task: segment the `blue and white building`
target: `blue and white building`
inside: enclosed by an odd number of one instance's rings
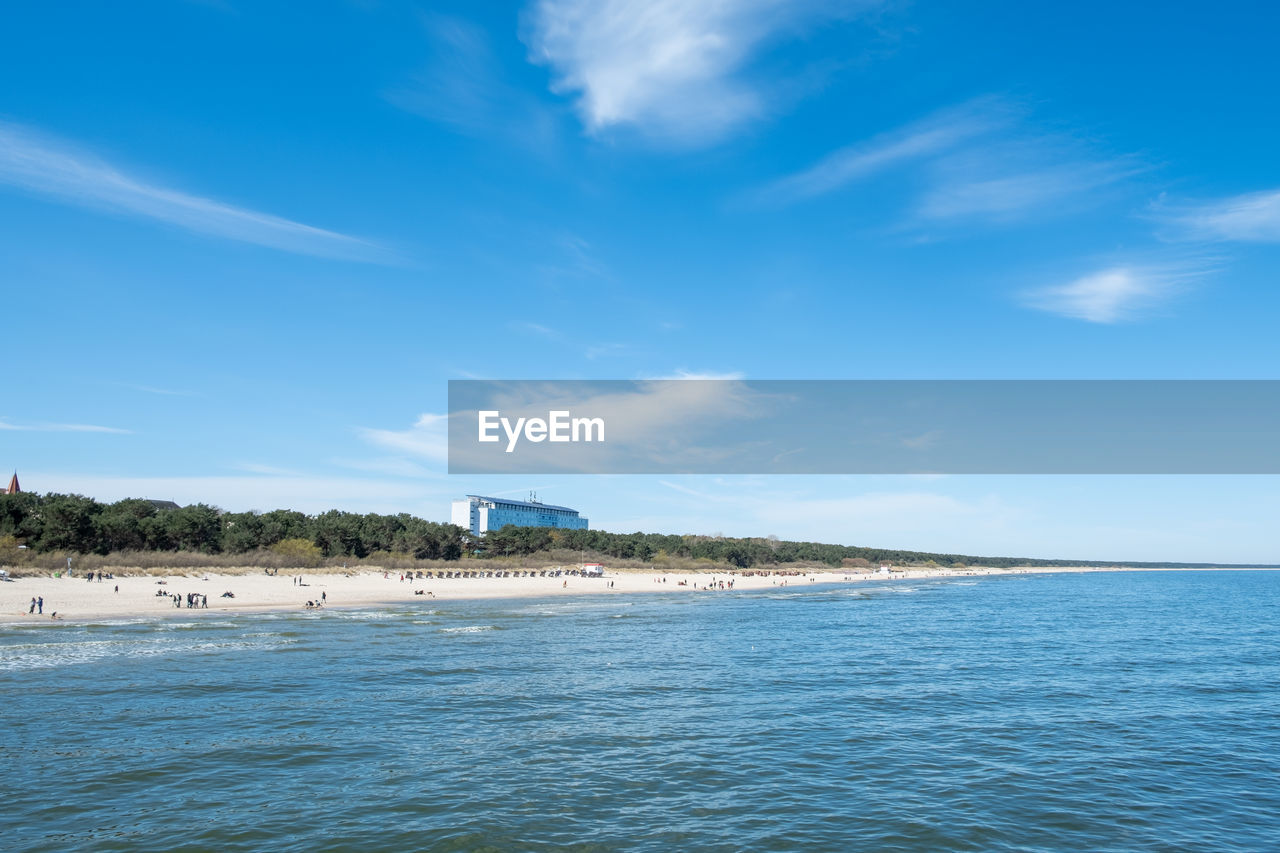
[[[588,519],[580,516],[578,511],[567,507],[544,504],[535,500],[523,501],[473,495],[468,495],[465,499],[452,501],[451,523],[468,530],[473,536],[478,536],[490,530],[497,530],[507,525],[575,529],[588,529]]]

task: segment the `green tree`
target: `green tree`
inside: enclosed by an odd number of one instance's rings
[[[43,551],[59,550],[86,553],[94,550],[95,540],[94,520],[103,507],[92,499],[78,495],[49,494],[40,501],[39,512],[43,522],[40,538],[37,547]]]
[[[177,550],[197,551],[207,553],[217,553],[220,547],[222,528],[218,510],[214,507],[204,504],[194,504],[176,509],[169,510],[162,514],[159,519],[164,525],[169,540]]]
[[[143,520],[154,517],[157,513],[156,507],[147,499],[125,499],[105,506],[94,518],[96,549],[100,554],[129,550],[143,550],[148,547],[147,532]]]

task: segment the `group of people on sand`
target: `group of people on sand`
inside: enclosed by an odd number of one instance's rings
[[[93,572],[91,571],[86,574],[86,582],[96,582],[101,583],[104,579],[115,579],[112,573],[104,573],[101,571]]]
[[[704,590],[733,590],[735,579],[731,578],[727,581],[713,578],[710,583],[701,587]]]
[[[305,609],[310,610],[322,608],[327,602],[327,593],[322,591],[320,599],[316,600],[308,600],[305,605]]]
[[[438,579],[490,579],[513,578],[530,578],[539,577],[556,578],[568,576],[587,576],[587,572],[577,569],[566,569],[557,567],[545,569],[505,570],[455,570],[451,571],[409,570],[399,573],[399,582]],[[384,571],[384,579],[390,579],[392,573]]]
[[[44,600],[42,596],[31,598],[29,610],[29,615],[43,615]],[[55,610],[50,615],[50,619],[61,619]]]
[[[178,594],[173,594],[170,596],[176,609],[181,609],[185,597],[185,605],[187,609],[208,609],[208,600],[207,595],[192,593],[188,593],[184,597]]]

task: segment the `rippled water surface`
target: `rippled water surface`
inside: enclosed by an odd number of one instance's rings
[[[691,593],[446,603],[365,610],[0,629],[1,847],[8,850],[1054,850],[1085,851],[1266,850],[1280,847],[1280,572],[1056,575],[821,586],[761,592]]]

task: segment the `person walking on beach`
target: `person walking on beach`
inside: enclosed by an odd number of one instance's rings
[[[34,596],[31,600],[29,611],[29,614],[34,614],[37,604],[36,598]]]
[[[37,605],[38,615],[42,615],[43,611],[43,598],[41,595],[37,600]]]

